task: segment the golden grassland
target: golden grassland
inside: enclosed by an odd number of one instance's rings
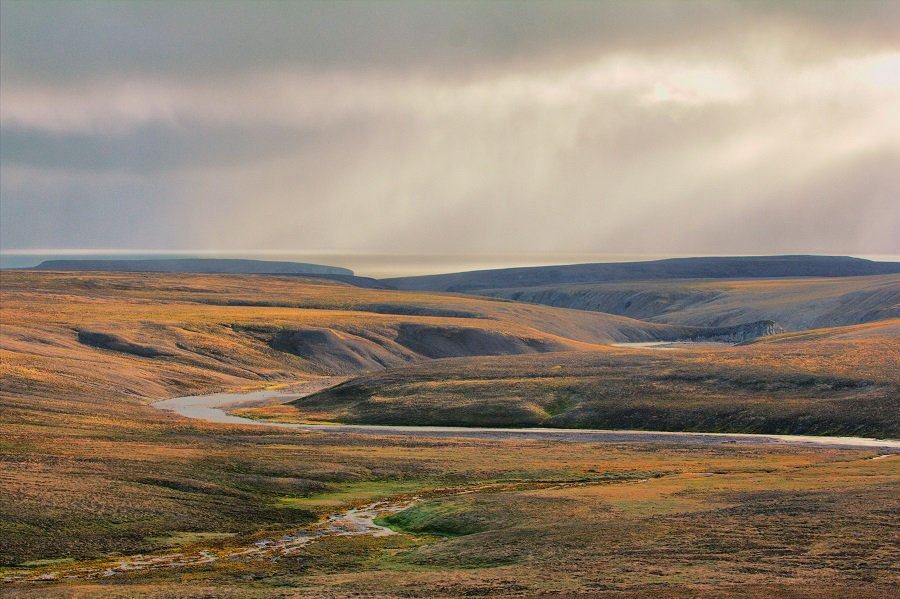
[[[385,521],[403,534],[383,537],[333,537],[278,560],[229,561],[88,580],[3,584],[0,591],[11,596],[234,597],[293,596],[762,596],[882,597],[897,594],[900,458],[876,459],[873,451],[794,447],[603,444],[352,436],[203,423],[159,412],[147,403],[174,395],[317,379],[331,373],[318,362],[273,347],[270,328],[317,326],[346,333],[376,330],[395,336],[400,325],[428,323],[503,330],[514,336],[554,340],[592,351],[427,361],[420,355],[407,355],[413,365],[385,371],[385,387],[419,384],[421,397],[456,386],[470,396],[507,387],[536,393],[547,380],[596,376],[598,355],[608,359],[611,373],[634,367],[634,378],[661,371],[757,368],[872,380],[876,386],[896,385],[896,349],[878,328],[813,332],[815,340],[785,336],[729,350],[673,353],[598,348],[603,339],[642,330],[642,323],[579,312],[454,296],[386,292],[286,277],[3,272],[2,277],[2,387],[0,391],[0,577],[14,573],[68,572],[86,563],[114,563],[119,556],[194,548],[239,546],[268,535],[308,526],[330,513],[383,497],[423,496],[421,503]],[[106,349],[78,340],[82,328],[118,336]],[[568,408],[565,401],[542,405],[546,414]],[[426,368],[445,377],[407,377]],[[423,305],[455,315],[421,315]]]
[[[282,381],[313,375],[355,372],[434,357],[429,347],[410,347],[397,341],[405,327],[415,334],[452,337],[451,347],[439,347],[433,351],[462,355],[590,348],[611,340],[641,339],[667,329],[661,325],[651,325],[619,317],[458,296],[359,289],[345,284],[297,277],[193,275],[146,273],[68,273],[5,271],[1,274],[0,351],[6,407],[25,419],[37,397],[58,415],[72,409],[96,417],[92,405],[68,401],[65,397],[86,397],[97,391],[113,391],[121,401],[144,402],[194,391],[228,388],[251,381]],[[312,354],[290,346],[292,333],[326,332],[326,345]],[[277,344],[287,332],[286,348]],[[40,409],[35,416],[42,421],[46,415]]]

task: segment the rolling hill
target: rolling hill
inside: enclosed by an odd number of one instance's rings
[[[359,288],[346,283],[292,276],[140,273],[2,271],[2,396],[6,407],[33,413],[41,401],[78,410],[96,409],[69,399],[89,396],[92,389],[106,389],[139,401],[241,385],[254,381],[292,380],[298,377],[358,373],[434,358],[596,349],[607,343],[685,338],[717,334],[741,334],[746,329],[709,329],[642,322],[625,317],[482,298]]]
[[[368,374],[292,403],[293,411],[260,408],[247,413],[255,416],[358,423],[481,426],[586,428],[881,436],[900,437],[900,368],[900,319],[876,323],[764,337],[740,346],[659,351],[636,349],[454,359],[425,362]]]
[[[9,415],[22,423],[74,414],[96,414],[97,406],[84,400],[101,390],[125,404],[103,409],[111,415],[128,405],[173,396],[247,385],[333,375],[360,377],[298,406],[311,411],[302,418],[421,424],[483,424],[652,428],[695,430],[892,434],[893,401],[900,393],[889,373],[898,365],[896,320],[808,332],[806,337],[793,337],[768,320],[715,328],[640,321],[622,316],[472,296],[358,288],[341,282],[288,276],[192,274],[7,271],[2,272],[2,402]],[[612,344],[677,340],[743,342],[737,347],[707,347],[699,343],[674,352],[611,348]],[[793,298],[805,296],[783,281],[766,293]],[[850,294],[867,288],[879,277],[866,277],[843,290]],[[864,355],[873,347],[878,360]]]

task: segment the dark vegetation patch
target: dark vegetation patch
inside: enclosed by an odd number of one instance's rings
[[[220,494],[235,494],[232,490],[216,484],[190,479],[183,479],[152,477],[139,477],[134,479],[134,482],[144,485],[149,485],[177,491],[187,493]],[[241,492],[235,495],[243,495]]]

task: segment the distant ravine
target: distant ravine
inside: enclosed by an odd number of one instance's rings
[[[535,440],[589,443],[668,443],[702,445],[734,445],[769,444],[800,446],[808,445],[879,450],[900,455],[900,441],[857,437],[835,437],[792,435],[638,431],[611,430],[530,428],[526,429],[426,426],[376,425],[319,425],[258,421],[229,414],[224,410],[231,406],[282,402],[272,400],[294,400],[302,397],[303,393],[287,393],[276,391],[259,390],[245,393],[223,393],[199,396],[188,396],[159,401],[152,405],[158,409],[178,414],[182,416],[217,423],[289,428],[310,432],[346,434],[381,435],[416,437],[457,437],[500,440]]]

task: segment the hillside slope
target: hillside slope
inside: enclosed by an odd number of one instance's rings
[[[254,381],[281,381],[310,376],[359,373],[426,359],[482,355],[498,355],[593,349],[610,342],[670,339],[707,334],[709,330],[642,322],[619,316],[514,303],[484,298],[363,289],[333,281],[278,276],[4,271],[2,275],[2,327],[0,337],[3,404],[38,419],[39,403],[89,411],[96,407],[72,404],[67,398],[89,396],[92,389],[105,389],[140,402],[182,394],[237,386]]]
[[[616,314],[653,322],[697,326],[729,326],[753,321],[772,320],[788,331],[848,325],[900,317],[900,274],[866,277],[771,279],[715,279],[648,281],[632,281],[487,290],[480,292],[486,295],[539,304]]]
[[[366,375],[293,403],[290,410],[249,410],[248,415],[308,421],[324,420],[356,423],[624,429],[725,432],[817,434],[900,437],[900,319],[847,327],[762,338],[748,345],[663,351],[625,349],[614,351],[455,359],[422,363]]]
[[[704,278],[839,277],[900,273],[900,262],[879,262],[842,256],[750,256],[744,257],[716,257],[682,258],[641,262],[584,264],[556,266],[512,268],[434,275],[385,279],[385,282],[399,289],[464,292],[492,289],[625,280]]]

